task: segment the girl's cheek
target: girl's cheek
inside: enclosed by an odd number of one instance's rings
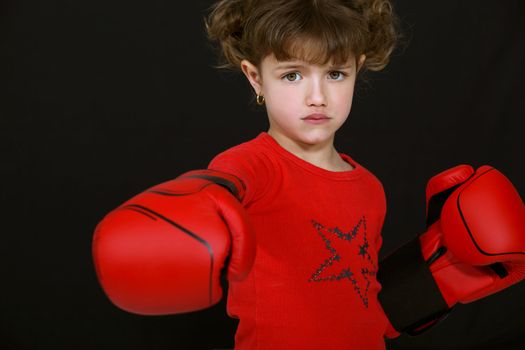
[[[302,92],[299,86],[287,86],[286,88],[281,90],[279,95],[282,100],[289,101],[294,101],[300,98],[302,94]]]

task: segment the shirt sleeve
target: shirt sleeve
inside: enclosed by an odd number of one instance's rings
[[[223,152],[214,157],[208,165],[208,169],[222,171],[233,175],[239,178],[245,184],[245,195],[242,201],[243,206],[247,207],[254,201],[264,195],[270,181],[271,170],[263,156],[254,153],[247,149],[237,146]]]
[[[379,226],[378,234],[376,238],[375,245],[377,253],[379,254],[381,248],[383,243],[383,239],[382,234],[385,221],[386,217],[387,209],[386,195],[382,184],[380,180],[374,175],[379,187],[378,190],[378,211],[379,215],[378,218],[379,222]]]

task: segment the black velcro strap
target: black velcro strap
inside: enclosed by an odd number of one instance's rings
[[[396,330],[403,332],[409,332],[429,322],[438,318],[449,311],[448,306],[442,296],[440,291],[422,254],[419,237],[416,237],[381,261],[379,267],[377,277],[382,286],[378,298],[388,318]]]

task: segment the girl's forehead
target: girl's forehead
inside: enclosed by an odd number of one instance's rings
[[[289,38],[282,41],[270,49],[277,61],[301,61],[309,64],[318,65],[326,65],[332,63],[336,65],[340,65],[352,60],[355,56],[354,51],[348,43],[338,42],[329,43],[319,37],[311,37],[306,35],[295,38]]]
[[[329,57],[325,62],[320,62],[317,60],[314,61],[306,59],[303,57],[292,56],[278,59],[273,52],[264,58],[262,63],[268,66],[279,68],[305,67],[312,66],[342,67],[351,65],[354,59],[354,55],[350,55],[346,61],[341,61],[337,60],[333,57]]]

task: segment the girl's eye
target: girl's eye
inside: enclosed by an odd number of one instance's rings
[[[289,81],[295,81],[299,80],[300,76],[300,74],[296,72],[292,72],[294,73],[289,73],[284,76],[285,79]]]
[[[286,79],[286,80],[291,82],[300,80],[302,75],[298,72],[293,72],[285,75],[284,75],[282,79]],[[343,72],[339,71],[333,71],[329,72],[329,78],[335,80],[342,80],[345,76],[346,78],[347,74]]]
[[[347,75],[343,72],[339,71],[333,71],[329,73],[329,75],[330,79],[337,80],[341,80]]]

